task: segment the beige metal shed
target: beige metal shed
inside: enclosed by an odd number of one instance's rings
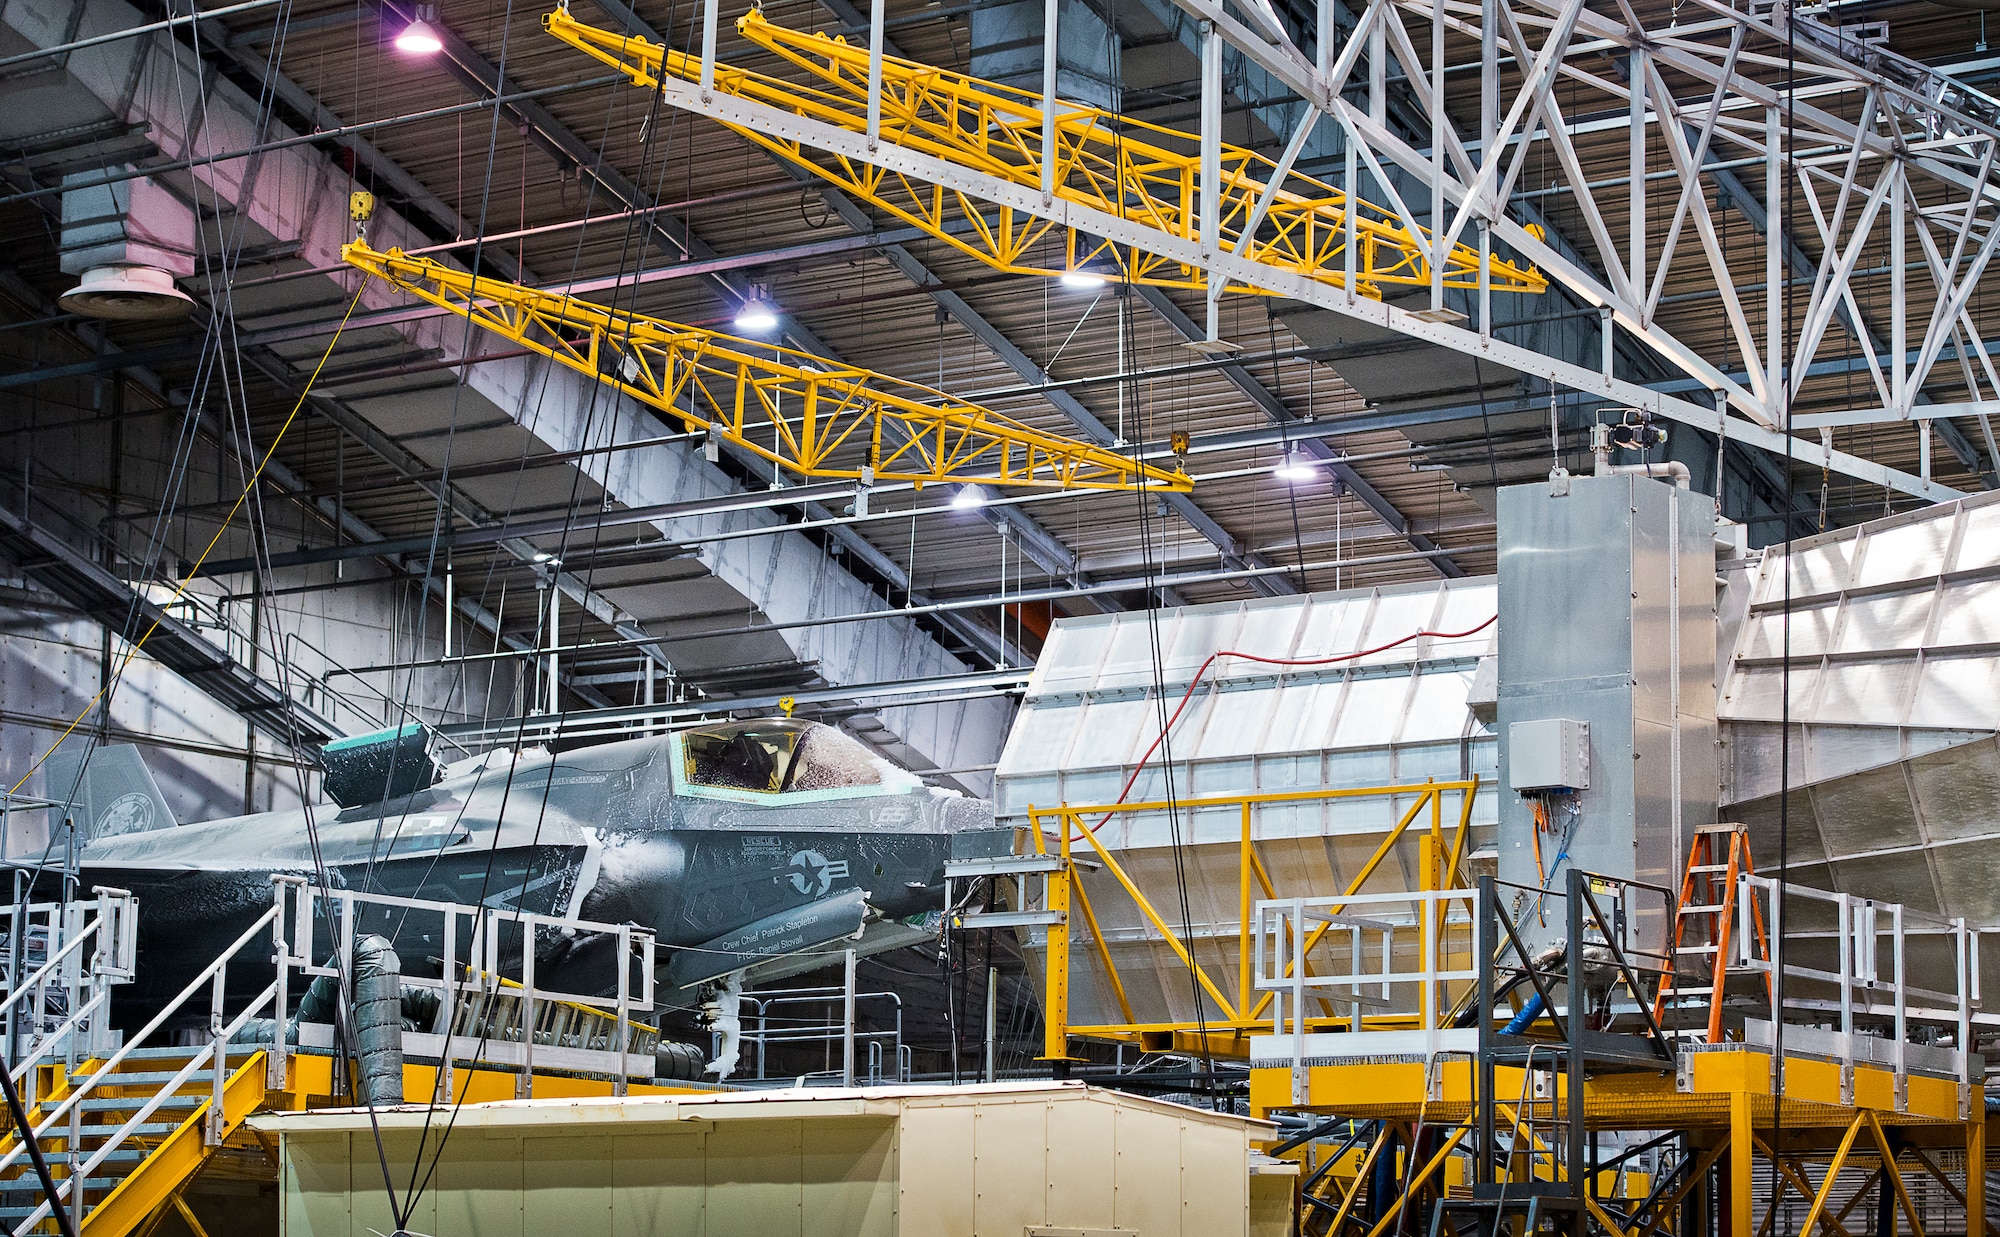
[[[533,1100],[469,1106],[459,1113],[439,1165],[406,1228],[438,1237],[640,1235],[813,1234],[817,1237],[1278,1237],[1288,1230],[1295,1166],[1262,1161],[1251,1145],[1270,1131],[1263,1123],[1069,1083],[795,1090],[602,1100]],[[254,1127],[280,1137],[282,1232],[288,1237],[367,1237],[394,1232],[367,1113],[345,1110],[259,1116]],[[381,1112],[382,1143],[400,1192],[405,1188],[427,1118],[422,1108]],[[443,1125],[441,1112],[432,1117],[426,1164]]]

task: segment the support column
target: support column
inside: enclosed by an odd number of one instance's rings
[[[1976,1105],[1966,1124],[1966,1152],[1967,1174],[1966,1190],[1968,1225],[1968,1233],[1973,1237],[1981,1237],[1986,1211],[1986,1129],[1983,1113],[1975,1100]]]
[[[1747,1091],[1739,1090],[1731,1093],[1728,1163],[1722,1227],[1724,1237],[1753,1237],[1753,1160],[1752,1095]]]

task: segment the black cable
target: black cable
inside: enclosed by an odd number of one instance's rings
[[[652,228],[652,223],[632,213],[625,219],[619,259],[609,302],[615,313],[620,282],[628,268],[633,276],[628,291],[635,304],[644,268],[645,247],[638,243],[641,230]],[[435,1173],[470,1088],[451,1100],[450,1114],[429,1163],[420,1180],[416,1177],[430,1133],[431,1114],[427,1113],[425,1123],[413,1161],[409,1206],[414,1207]],[[573,476],[566,517],[552,561],[550,588],[561,587],[554,577],[570,545],[584,473],[580,466]],[[547,775],[543,780],[535,828],[529,844],[531,850],[537,845],[547,818],[549,796],[553,788],[558,746],[563,720],[559,709],[556,730],[551,739]],[[641,152],[639,183],[644,184],[646,168],[657,145],[657,120],[664,92],[656,90]],[[605,389],[602,382],[590,382],[581,438],[587,444],[593,435]],[[477,904],[485,902],[499,848],[500,828],[496,823],[493,842],[489,848]],[[601,183],[607,142],[599,142],[591,189],[586,197],[584,215],[587,220],[596,203],[596,186]],[[516,759],[510,763],[508,790],[504,791],[500,820],[504,823],[505,796],[511,789],[514,766],[518,763],[518,745],[525,731],[526,713],[524,709],[516,728]],[[580,266],[588,227],[579,229],[571,257],[572,282]],[[531,874],[524,869],[521,880],[522,891],[516,895],[515,924],[526,911],[520,900]],[[504,84],[507,42],[503,35],[500,73],[503,81],[496,84],[496,100],[503,91],[498,87]],[[545,397],[555,367],[546,368],[536,404]],[[479,1051],[481,1055],[491,1033],[491,1021],[482,1024]],[[584,586],[588,590],[595,571],[595,563],[585,569]],[[529,929],[523,943],[524,950],[534,949],[533,931]],[[559,685],[550,684],[551,699],[558,702]],[[549,632],[551,644],[560,644],[559,632]],[[660,153],[662,176],[666,165],[666,151]],[[548,616],[545,608],[537,619],[538,626]],[[604,530],[595,526],[592,533],[601,539]],[[619,966],[629,966],[630,958],[620,957]],[[533,1027],[524,1027],[523,1035],[533,1035]],[[481,229],[483,234],[485,208],[483,204]],[[508,12],[511,19],[512,4],[509,0]],[[607,133],[611,117],[607,111]],[[497,144],[497,105],[496,101],[496,148]],[[467,320],[468,335],[472,322]]]
[[[1783,1014],[1785,993],[1783,957],[1789,871],[1792,643],[1793,613],[1793,550],[1796,472],[1788,450],[1785,457],[1784,586],[1782,621],[1778,882],[1773,892],[1778,928],[1773,954],[1780,963],[1772,968],[1774,1014],[1773,1047],[1777,1093],[1772,1109],[1772,1148],[1782,1146],[1785,1030]],[[1789,445],[1794,439],[1793,371],[1796,364],[1795,280],[1787,279],[1783,285],[1784,353],[1780,360],[1783,433]],[[1785,23],[1785,70],[1784,99],[1786,160],[1796,147],[1797,15],[1788,11]],[[1794,234],[1797,178],[1787,166],[1781,230],[1767,230],[1766,244],[1787,243]],[[1772,1198],[1778,1197],[1784,1186],[1778,1159],[1771,1157]],[[1732,1208],[1746,1208],[1749,1202],[1731,1197]],[[1766,203],[1767,218],[1778,204]]]

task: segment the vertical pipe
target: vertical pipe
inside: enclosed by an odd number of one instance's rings
[[[621,1097],[627,1093],[628,1056],[630,1033],[630,1000],[631,938],[629,926],[621,925],[618,935],[618,978],[616,1031],[618,1038],[619,1069],[614,1084],[614,1094]]]
[[[1783,233],[1783,217],[1780,210],[1782,135],[1778,108],[1769,107],[1765,116],[1766,290],[1766,368],[1767,410],[1774,419],[1790,404],[1780,390],[1783,380],[1784,329],[1783,294],[1785,285],[1781,257],[1788,239]]]
[[[643,702],[649,709],[657,703],[656,696],[657,664],[650,657],[643,660]],[[658,732],[649,717],[649,723],[645,729],[645,733],[650,736]]]
[[[1642,45],[1633,49],[1629,57],[1630,139],[1630,232],[1628,262],[1633,299],[1643,305],[1644,274],[1647,245],[1647,209],[1646,198],[1647,136],[1646,132],[1648,53]],[[1775,198],[1767,196],[1767,202],[1775,202]]]
[[[1451,124],[1445,113],[1445,0],[1433,0],[1431,19],[1432,38],[1430,79],[1431,113],[1430,119],[1432,155],[1429,235],[1424,247],[1430,268],[1430,305],[1434,311],[1444,307],[1443,267],[1445,256],[1444,242],[1446,230],[1444,185],[1446,170],[1443,135]]]
[[[984,1079],[988,1084],[996,1081],[997,1017],[997,967],[988,966],[986,997]]]
[[[559,668],[560,620],[559,601],[561,592],[552,574],[549,591],[547,660],[546,665],[546,700],[547,712],[553,715],[560,713],[559,698]]]
[[[710,103],[714,84],[719,7],[720,0],[706,0],[704,7],[700,83],[701,102]]]
[[[1043,114],[1041,188],[1042,201],[1045,206],[1051,203],[1054,195],[1057,161],[1057,112],[1059,28],[1059,0],[1044,0],[1044,43],[1042,73]]]
[[[23,886],[24,871],[18,868],[14,870],[13,896],[7,915],[9,930],[7,949],[7,996],[12,997],[19,992],[22,976],[22,942],[25,938],[24,925],[26,921],[27,903]],[[6,1037],[4,1050],[0,1050],[0,1062],[9,1067],[15,1063],[17,1052],[17,1020],[21,1002],[15,999],[7,1008],[4,1032]],[[0,800],[0,837],[4,837],[10,797]]]
[[[847,949],[844,958],[844,980],[842,998],[842,1086],[852,1088],[855,1082],[855,1017],[857,956],[853,949]]]
[[[532,1098],[532,1088],[537,1010],[535,964],[535,922],[533,916],[519,915],[516,922],[522,931],[522,984],[520,1010],[524,1056],[523,1067],[517,1086],[518,1098]]]
[[[1892,407],[1898,415],[1907,415],[1911,405],[1908,397],[1907,316],[1905,260],[1906,203],[1907,186],[1893,169],[1889,172],[1898,178],[1891,190],[1890,282],[1891,289]]]
[[[1386,119],[1386,25],[1387,15],[1383,14],[1382,19],[1370,23],[1368,56],[1369,74],[1369,89],[1368,102],[1370,119],[1381,125]]]
[[[454,1048],[452,1037],[456,1027],[457,997],[462,976],[457,961],[457,911],[448,905],[445,911],[442,975],[445,981],[440,1014],[443,1045],[441,1053],[438,1093],[433,1102],[454,1103],[454,1085],[453,1070]],[[476,952],[477,920],[475,916],[474,948]]]
[[[1211,263],[1222,252],[1220,231],[1222,184],[1220,152],[1223,96],[1222,71],[1223,39],[1212,23],[1204,22],[1201,27],[1202,46],[1200,100],[1199,235],[1207,293],[1206,340],[1213,342],[1219,339],[1219,276]]]
[[[871,0],[869,42],[869,76],[867,106],[867,149],[872,152],[877,149],[880,141],[881,105],[884,77],[883,67],[885,28],[885,0]]]
[[[1252,907],[1251,892],[1253,855],[1252,848],[1252,806],[1247,798],[1241,806],[1241,835],[1239,855],[1238,1012],[1245,1013],[1251,1009],[1252,973],[1251,946],[1251,921]]]
[[[452,624],[455,611],[454,596],[454,575],[448,561],[444,577],[444,596],[442,638],[442,658],[449,660],[452,656]]]
[[[1970,1167],[1966,1175],[1967,1216],[1986,1216],[1986,1173],[1978,1170],[1986,1164],[1985,1123],[1976,1112],[1965,1124],[1966,1163]]]
[[[1896,903],[1891,906],[1891,923],[1893,934],[1893,958],[1895,970],[1895,1017],[1894,1022],[1895,1044],[1896,1103],[1898,1111],[1902,1110],[1907,1099],[1908,996],[1906,974],[1904,904]],[[1893,1165],[1885,1165],[1884,1172],[1892,1171]]]

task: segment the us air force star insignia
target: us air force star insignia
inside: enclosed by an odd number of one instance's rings
[[[791,856],[788,866],[790,883],[795,891],[803,895],[819,896],[828,892],[835,880],[848,878],[850,865],[845,861],[831,861],[817,851],[805,850]]]

